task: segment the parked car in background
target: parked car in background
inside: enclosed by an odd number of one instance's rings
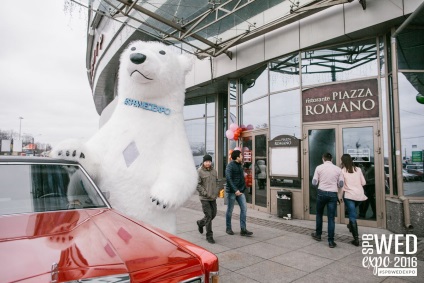
[[[406,182],[418,180],[419,176],[409,173],[408,172],[406,169],[402,169],[402,172],[403,180]]]
[[[423,165],[419,165],[413,164],[415,165],[407,165],[405,169],[406,169],[408,173],[413,174],[417,176],[419,177],[416,179],[424,181],[423,170]]]
[[[217,283],[219,267],[217,257],[212,253],[183,239],[130,218],[113,209],[82,167],[76,162],[47,158],[29,157],[0,157],[0,263],[0,282],[154,282]]]
[[[414,172],[418,173],[423,174],[423,165],[406,165],[406,168],[405,169],[410,173],[416,173]]]

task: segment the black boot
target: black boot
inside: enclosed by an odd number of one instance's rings
[[[355,246],[359,246],[359,240],[358,229],[357,222],[353,223],[349,223],[351,224],[351,230],[354,240],[350,242]]]
[[[350,233],[352,233],[352,227],[351,229],[352,223],[350,220],[348,225],[347,223],[347,228],[348,228]]]

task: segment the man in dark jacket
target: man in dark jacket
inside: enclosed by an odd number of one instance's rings
[[[217,174],[216,170],[212,166],[212,157],[209,155],[205,155],[203,158],[203,162],[198,171],[198,182],[197,189],[202,206],[204,217],[200,220],[197,221],[198,229],[201,234],[203,234],[203,228],[206,227],[206,238],[209,243],[213,244],[216,242],[213,238],[212,221],[215,217],[217,213],[217,206],[216,199],[218,196],[219,190],[217,186]]]
[[[244,193],[245,189],[246,189],[244,177],[244,172],[241,164],[243,159],[241,151],[237,150],[234,150],[231,155],[232,162],[229,163],[226,168],[226,178],[227,182],[226,189],[226,196],[228,200],[228,204],[226,214],[226,233],[230,235],[234,235],[234,232],[232,231],[231,220],[235,201],[237,201],[240,207],[240,216],[241,236],[250,236],[254,234],[246,229],[246,216],[247,208],[246,199]]]

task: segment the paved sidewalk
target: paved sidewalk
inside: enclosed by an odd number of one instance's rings
[[[220,264],[220,283],[283,282],[384,282],[424,282],[424,239],[418,238],[418,252],[412,256],[418,257],[417,264],[417,277],[381,277],[373,274],[372,268],[368,269],[363,266],[362,262],[364,258],[361,247],[356,247],[350,244],[352,237],[345,225],[336,224],[336,239],[337,247],[333,249],[329,248],[324,234],[321,242],[314,241],[310,235],[314,230],[315,222],[304,220],[286,220],[269,214],[248,209],[247,228],[254,233],[252,237],[241,237],[238,217],[239,207],[235,206],[233,215],[232,228],[236,235],[230,236],[225,233],[225,207],[223,199],[218,199],[218,213],[213,223],[215,244],[209,244],[205,238],[205,234],[200,234],[197,229],[196,220],[201,219],[203,215],[199,198],[195,194],[177,214],[178,229],[177,235],[209,250],[218,256]],[[391,234],[388,230],[363,227],[359,227],[360,234]],[[392,254],[388,256],[392,262],[389,267],[393,267],[395,255]],[[371,257],[375,259],[383,255],[378,255],[374,253]],[[401,255],[403,260],[407,260],[407,256]],[[323,230],[327,229],[325,224]]]

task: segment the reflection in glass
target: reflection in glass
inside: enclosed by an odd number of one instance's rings
[[[269,64],[270,76],[270,93],[278,91],[292,88],[299,87],[300,83],[299,70],[299,57],[298,53],[273,61]]]
[[[405,29],[396,37],[398,49],[398,68],[403,70],[424,70],[424,31],[421,29]]]
[[[267,176],[267,160],[266,156],[267,144],[267,138],[265,134],[255,135],[255,177],[255,205],[263,207],[267,207],[267,192],[266,188]]]
[[[256,98],[266,95],[268,92],[268,73],[265,65],[262,67],[252,72],[245,76],[240,79],[241,89],[241,103],[244,103]]]
[[[351,155],[355,165],[362,170],[364,176],[367,184],[364,187],[364,192],[368,199],[362,202],[357,208],[359,219],[371,220],[375,220],[377,215],[376,208],[376,190],[375,181],[374,148],[374,142],[373,127],[359,127],[355,128],[343,128],[342,132],[343,148],[343,152]],[[348,217],[347,210],[346,212],[346,217]],[[340,160],[337,161],[339,164]]]
[[[374,155],[373,132],[373,127],[359,127],[357,128],[344,128],[342,132],[343,132],[343,153],[350,154],[355,162],[362,162],[364,157],[368,159],[365,161],[370,161],[374,162]],[[337,162],[341,162],[338,159]]]
[[[308,133],[309,157],[309,210],[309,214],[316,214],[316,209],[317,187],[312,185],[312,181],[315,170],[317,166],[322,164],[322,155],[328,151],[333,157],[333,163],[335,163],[337,159],[336,152],[335,133],[335,129],[318,129],[316,130],[309,130]],[[324,211],[324,215],[327,215],[327,206]]]
[[[184,107],[185,125],[188,138],[196,166],[199,166],[202,162],[202,157],[207,153],[211,155],[214,161],[215,147],[215,97],[210,96],[208,97],[202,97],[187,99]]]
[[[62,211],[79,208],[93,208],[106,207],[106,205],[91,181],[80,168],[79,166],[70,165],[48,164],[2,164],[0,167],[0,198],[1,202],[0,211],[0,215],[53,211]]]
[[[300,138],[301,136],[301,128],[300,101],[301,103],[299,89],[286,92],[270,95],[270,128],[271,140],[277,136],[282,135],[291,135]]]
[[[206,110],[206,116],[209,117],[215,116],[215,97],[211,96],[210,96],[207,97]]]
[[[201,165],[203,156],[206,154],[205,135],[205,119],[198,119],[192,120],[185,121],[185,126],[189,142],[195,163],[197,167]]]
[[[242,124],[246,125],[252,125],[255,129],[259,129],[268,128],[268,96],[262,98],[246,104],[240,107],[241,109],[241,116]]]
[[[251,157],[252,151],[252,138],[253,137],[250,136],[242,138],[242,142],[243,164],[244,175],[245,179],[246,187],[245,195],[247,203],[253,204],[252,203],[252,183],[253,179],[252,172],[252,161]]]
[[[230,80],[229,83],[229,105],[236,105],[237,103],[237,81],[235,80]]]
[[[320,84],[330,82],[349,80],[371,76],[377,76],[378,72],[377,57],[377,49],[375,39],[352,43],[348,45],[339,46],[318,50],[311,50],[302,52],[302,85],[307,85]]]
[[[417,93],[424,92],[424,73],[398,73],[399,85],[399,104],[401,131],[401,137],[403,168],[407,171],[403,174],[404,184],[404,195],[419,197],[424,197],[424,189],[423,164],[422,156],[424,148],[424,105],[417,102],[416,97]],[[423,69],[424,62],[421,62],[421,69]],[[408,174],[414,175],[411,178]]]
[[[215,118],[213,117],[209,118],[207,118],[206,131],[206,153],[212,156],[214,161],[215,161]]]
[[[398,183],[393,180],[397,180],[396,167],[396,155],[392,153],[397,149],[396,148],[394,134],[395,130],[394,115],[390,115],[390,130],[392,134],[391,135],[390,144],[392,151],[390,158],[391,158],[391,168],[389,168],[389,172],[386,173],[389,174],[390,170],[391,169],[392,169],[390,175],[386,179],[388,182],[390,190],[393,195],[398,195],[398,191],[397,184]],[[388,83],[388,95],[389,113],[394,113],[395,106],[394,95],[393,82],[393,78],[391,74],[388,77],[389,82]]]
[[[381,89],[382,109],[383,125],[382,129],[383,137],[383,143],[384,163],[385,169],[387,165],[387,171],[388,171],[389,161],[389,130],[387,120],[388,122],[387,105],[387,98],[386,85],[386,81],[383,77],[381,80]],[[386,194],[390,194],[388,178],[389,173],[387,172],[387,173],[384,178],[385,186],[385,192]]]
[[[384,41],[384,37],[379,37],[379,48],[380,66],[380,73],[382,77],[386,72],[385,67],[386,69],[386,61],[385,52],[384,45],[385,47]]]
[[[237,123],[235,124],[239,123],[237,121],[237,107],[235,106],[230,106],[230,115],[228,123],[228,126],[232,124],[233,123]]]
[[[191,119],[196,118],[205,117],[206,113],[205,112],[205,97],[202,97],[198,98],[190,99],[186,100],[185,105],[183,109],[184,117],[186,119]]]

